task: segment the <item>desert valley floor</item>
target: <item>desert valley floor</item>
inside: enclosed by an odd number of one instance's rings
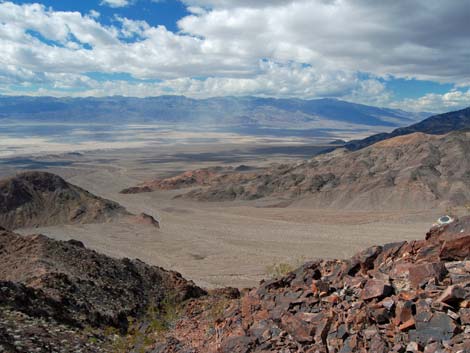
[[[118,202],[134,213],[145,212],[158,218],[161,223],[161,230],[130,223],[116,223],[62,226],[20,230],[26,234],[41,232],[57,239],[75,239],[83,241],[86,246],[116,257],[138,258],[148,263],[178,271],[201,286],[211,288],[222,286],[246,287],[256,285],[266,274],[268,266],[280,263],[299,264],[303,261],[316,258],[344,258],[367,246],[409,239],[421,239],[431,225],[445,210],[421,211],[376,211],[311,209],[306,201],[299,201],[286,207],[281,200],[221,202],[199,202],[173,198],[179,191],[163,191],[130,195],[119,194],[120,190],[146,180],[172,175],[185,170],[218,165],[242,165],[259,166],[271,163],[309,158],[320,146],[300,146],[272,145],[260,148],[253,145],[184,145],[156,149],[108,150],[8,159],[1,161],[0,176],[13,175],[17,169],[44,169],[60,175],[70,182],[86,189],[95,194]]]

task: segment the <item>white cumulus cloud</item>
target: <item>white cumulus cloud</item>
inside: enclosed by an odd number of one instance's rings
[[[56,11],[39,4],[18,4],[8,1],[0,2],[0,88],[3,93],[14,93],[15,86],[34,87],[41,86],[42,91],[55,95],[101,95],[118,94],[142,96],[169,93],[204,97],[224,94],[312,98],[331,96],[366,103],[422,110],[429,110],[470,105],[467,89],[470,84],[470,27],[467,23],[470,0],[453,1],[423,0],[408,1],[338,0],[184,0],[190,13],[178,22],[180,31],[175,33],[162,26],[153,26],[145,22],[117,16],[112,26],[101,24],[99,12],[93,11],[86,15],[71,11]],[[442,95],[427,95],[418,99],[395,101],[380,77],[414,78],[454,84],[461,88]],[[137,81],[113,80],[105,82],[90,78],[89,72],[126,73]],[[129,6],[134,0],[102,0],[103,5],[117,7]]]
[[[100,5],[109,6],[115,8],[124,7],[128,6],[133,2],[130,0],[102,0],[100,4]]]

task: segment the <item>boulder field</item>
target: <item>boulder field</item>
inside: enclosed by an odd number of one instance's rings
[[[179,321],[167,342],[153,352],[223,352],[230,353],[267,352],[341,353],[364,352],[384,353],[389,352],[423,352],[427,353],[448,352],[470,352],[470,218],[464,218],[449,225],[432,228],[424,240],[401,242],[368,248],[347,260],[320,260],[309,262],[283,277],[262,282],[259,287],[242,291],[239,298],[211,299],[197,299],[188,304],[186,317]]]

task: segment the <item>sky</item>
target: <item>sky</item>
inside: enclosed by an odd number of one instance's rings
[[[331,97],[360,103],[414,111],[441,112],[459,109],[470,105],[470,0],[384,0],[78,0],[8,1],[0,0],[0,95],[71,96],[107,96],[116,95],[141,97],[163,95],[183,95],[196,98],[220,96],[251,96],[313,99]]]

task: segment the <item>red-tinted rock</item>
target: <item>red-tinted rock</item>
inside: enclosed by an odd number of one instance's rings
[[[412,288],[416,289],[421,287],[426,284],[430,280],[441,281],[444,277],[447,271],[443,263],[439,262],[435,262],[431,263],[427,263],[415,265],[409,268],[409,277],[410,283]]]
[[[331,325],[331,319],[329,318],[324,318],[318,325],[315,330],[315,334],[314,338],[316,343],[321,344],[321,343],[325,344],[326,342],[326,338]]]
[[[305,322],[289,313],[285,313],[281,318],[281,327],[289,333],[298,342],[303,343],[312,342],[313,338],[311,334],[312,328]]]
[[[444,292],[442,293],[438,299],[439,302],[442,302],[451,305],[458,305],[461,301],[465,299],[467,294],[466,290],[461,287],[457,285],[453,285],[446,288]]]
[[[415,328],[415,323],[416,325],[414,318],[411,318],[409,319],[401,324],[400,323],[399,330],[402,331],[407,331],[413,328]]]
[[[410,301],[407,301],[403,302],[399,302],[397,306],[395,311],[396,323],[398,326],[401,322],[402,323],[406,322],[413,318],[413,313],[414,303]]]
[[[329,283],[325,281],[319,280],[315,280],[317,281],[312,281],[311,289],[314,294],[323,295],[327,295],[329,291]]]
[[[449,240],[444,242],[441,249],[440,254],[440,258],[445,261],[459,261],[464,260],[469,257],[470,251],[470,235],[464,237],[453,240]]]
[[[361,299],[366,300],[376,298],[385,297],[392,294],[393,290],[391,286],[386,282],[382,280],[369,279],[366,283],[362,291]]]

